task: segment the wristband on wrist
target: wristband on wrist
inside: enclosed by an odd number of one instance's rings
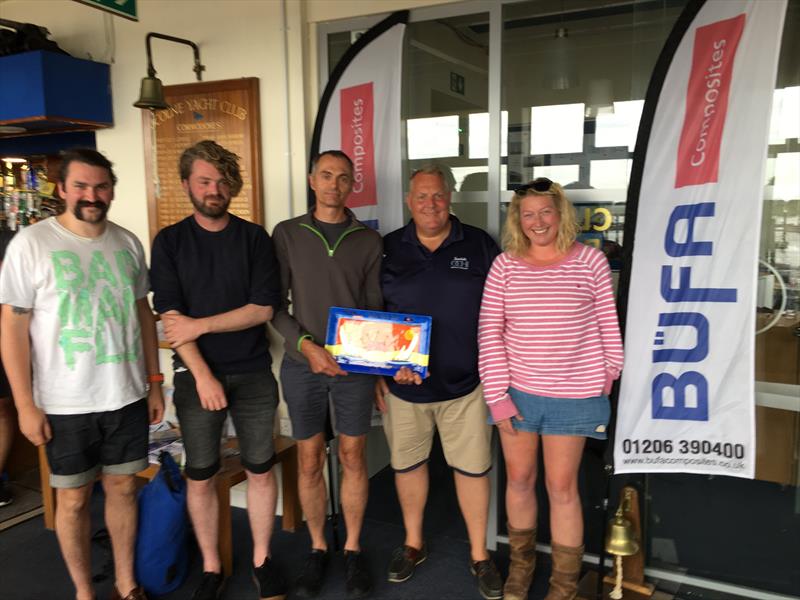
[[[157,383],[162,385],[165,379],[163,373],[158,373],[156,374],[151,374],[147,376],[147,382],[152,384]]]
[[[303,340],[308,339],[313,342],[314,340],[313,336],[309,334],[304,334],[306,335],[303,335],[299,338],[297,343],[296,348],[298,352],[300,351]]]

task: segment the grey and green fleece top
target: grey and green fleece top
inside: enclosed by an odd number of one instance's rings
[[[382,253],[382,240],[378,233],[357,220],[351,211],[346,209],[350,224],[331,248],[322,233],[313,225],[312,209],[307,214],[281,222],[275,228],[272,235],[280,268],[282,292],[281,305],[271,323],[285,339],[286,352],[295,360],[306,361],[298,348],[303,338],[309,337],[316,343],[324,346],[329,307],[333,306],[374,310],[382,310],[382,298],[379,278]]]

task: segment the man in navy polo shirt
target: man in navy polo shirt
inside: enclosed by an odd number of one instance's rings
[[[389,582],[402,582],[412,576],[415,566],[427,558],[427,550],[423,537],[423,517],[429,482],[427,463],[435,430],[439,432],[446,460],[454,472],[458,500],[467,527],[471,548],[471,571],[476,575],[481,596],[489,600],[502,597],[502,580],[486,550],[486,533],[490,489],[488,475],[491,464],[491,428],[487,423],[487,409],[482,395],[478,373],[477,326],[484,281],[500,248],[486,232],[462,223],[449,212],[453,177],[448,168],[433,163],[412,174],[406,202],[413,218],[406,226],[384,237],[384,256],[381,279],[386,310],[429,315],[433,317],[429,376],[424,380],[404,368],[392,379],[379,379],[376,391],[376,404],[384,415],[384,428],[391,452],[391,459],[406,532],[405,542],[393,553],[388,574]]]

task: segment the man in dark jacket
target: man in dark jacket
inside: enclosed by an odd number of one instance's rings
[[[224,581],[218,548],[218,501],[215,476],[220,467],[220,439],[225,419],[230,412],[237,434],[242,463],[247,473],[247,506],[253,541],[253,575],[262,599],[283,596],[287,590],[285,581],[271,559],[269,545],[273,527],[277,489],[272,467],[275,461],[273,430],[278,398],[277,385],[270,368],[271,361],[265,323],[271,319],[280,301],[279,272],[271,239],[261,226],[242,220],[227,211],[232,197],[238,195],[243,183],[236,155],[208,139],[185,150],[179,162],[182,185],[193,205],[193,215],[160,231],[153,243],[151,273],[155,309],[162,315],[166,338],[175,350],[174,400],[186,450],[187,504],[203,560],[203,577],[192,600],[215,600],[221,597]]]
[[[299,495],[310,533],[312,549],[294,590],[301,597],[315,597],[321,588],[329,555],[324,530],[326,511],[326,491],[323,476],[325,461],[325,427],[329,397],[333,404],[334,427],[338,435],[339,458],[343,469],[341,500],[347,531],[345,546],[346,584],[349,597],[362,597],[371,593],[372,583],[360,546],[359,539],[367,499],[368,483],[365,454],[366,435],[370,427],[374,376],[344,372],[324,348],[328,311],[331,306],[376,310],[382,308],[379,275],[382,248],[379,234],[358,221],[345,204],[353,186],[353,163],[344,152],[332,150],[321,153],[313,162],[309,182],[315,194],[315,204],[307,214],[277,224],[273,234],[281,270],[283,302],[272,323],[286,340],[286,353],[281,368],[281,381],[299,453]],[[289,293],[292,309],[289,313]]]

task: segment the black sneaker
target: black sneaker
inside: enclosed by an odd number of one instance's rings
[[[363,553],[359,551],[351,551],[345,550],[344,554],[345,560],[345,576],[347,597],[352,599],[367,597],[372,591],[372,580]]]
[[[388,581],[396,583],[403,582],[409,579],[413,574],[416,566],[425,561],[428,555],[426,543],[423,543],[422,548],[418,549],[405,545],[394,550],[388,571]]]
[[[259,598],[262,600],[283,600],[288,591],[288,587],[284,578],[274,563],[268,556],[264,561],[261,566],[253,568],[253,579],[259,589]]]
[[[225,577],[220,573],[208,572],[204,572],[200,583],[191,598],[191,600],[217,600],[222,598],[225,585]]]
[[[12,503],[13,501],[13,496],[9,488],[6,486],[4,481],[0,480],[0,507],[2,507]]]
[[[329,554],[326,550],[313,549],[307,558],[301,574],[296,581],[295,586],[295,595],[302,598],[309,598],[316,597],[319,593],[322,587],[325,572],[329,558]]]
[[[479,591],[482,597],[488,600],[500,600],[503,596],[503,581],[493,561],[490,558],[485,560],[475,562],[471,561],[471,572],[477,578]]]

